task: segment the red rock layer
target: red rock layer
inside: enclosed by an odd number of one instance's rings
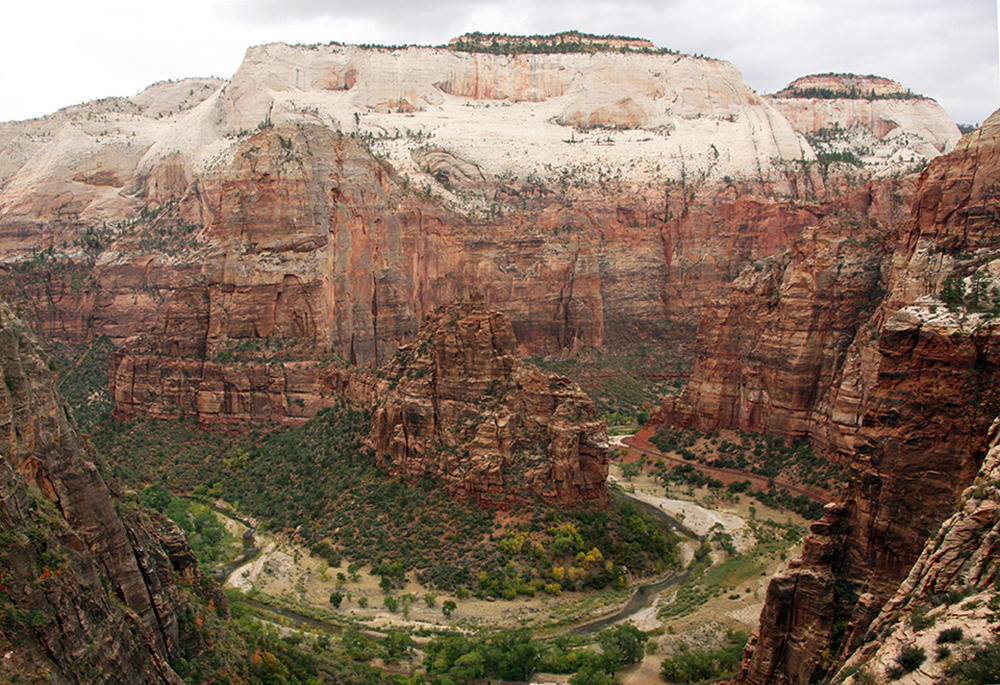
[[[851,455],[851,479],[836,512],[829,512],[807,541],[804,556],[773,581],[757,635],[748,648],[739,682],[756,684],[813,682],[829,667],[841,662],[859,645],[870,624],[919,556],[926,539],[954,509],[962,489],[971,482],[984,458],[989,425],[1000,410],[1000,327],[990,320],[972,315],[943,313],[944,305],[931,299],[912,304],[916,295],[934,292],[948,274],[970,269],[997,255],[995,190],[1000,182],[1000,116],[995,115],[977,132],[964,138],[954,153],[935,161],[923,176],[911,221],[905,227],[892,261],[888,294],[873,322],[880,324],[874,368],[856,382],[869,383],[856,449]],[[843,534],[831,543],[827,538],[834,528]],[[812,554],[819,547],[830,548],[830,553]],[[828,649],[825,663],[818,657]]]
[[[73,341],[104,334],[118,341],[150,330],[177,343],[169,355],[209,354],[229,341],[280,338],[303,342],[361,365],[381,363],[415,336],[421,314],[442,304],[475,293],[510,313],[521,346],[537,353],[602,343],[609,307],[615,321],[647,321],[661,318],[665,274],[659,226],[641,195],[629,200],[638,210],[610,207],[603,196],[582,200],[575,209],[555,202],[531,184],[505,188],[525,210],[482,224],[448,211],[407,189],[391,170],[348,137],[319,126],[287,125],[266,129],[243,141],[231,162],[195,180],[159,167],[142,181],[143,204],[132,208],[136,217],[120,228],[96,229],[81,222],[56,235],[46,223],[49,241],[64,249],[76,241],[92,241],[96,248],[69,261],[59,250],[25,247],[34,256],[10,271],[5,290],[45,333]],[[8,217],[0,217],[0,230],[19,231]]]
[[[0,465],[0,531],[4,539],[0,568],[9,619],[0,626],[0,637],[13,648],[5,659],[4,674],[47,669],[53,678],[65,682],[182,683],[167,663],[186,650],[195,654],[204,647],[198,634],[183,626],[192,604],[177,584],[191,585],[225,613],[226,597],[203,578],[181,531],[163,516],[147,514],[137,507],[115,501],[92,462],[89,449],[79,438],[64,402],[55,390],[54,377],[36,341],[7,305],[0,303],[0,360],[5,382],[0,388],[0,441],[4,446]]]
[[[882,265],[894,234],[886,225],[901,212],[906,185],[874,185],[842,198],[838,204],[811,204],[794,209],[782,204],[769,210],[776,227],[794,216],[801,226],[785,232],[771,232],[774,256],[753,260],[733,282],[731,293],[720,288],[701,311],[691,377],[686,393],[669,401],[655,420],[704,430],[731,428],[776,434],[791,439],[809,438],[830,450],[845,448],[860,419],[858,406],[850,401],[857,389],[845,371],[859,362],[851,344],[867,335],[862,326],[870,318],[884,289]]]
[[[453,495],[494,506],[531,496],[568,506],[583,500],[607,502],[606,482],[609,454],[606,426],[596,417],[593,402],[574,384],[564,378],[543,374],[534,367],[520,364],[512,324],[502,313],[485,311],[477,302],[447,306],[428,315],[420,337],[413,345],[402,348],[388,368],[386,378],[378,385],[370,439],[381,463],[395,473],[412,475],[429,474],[445,479]]]

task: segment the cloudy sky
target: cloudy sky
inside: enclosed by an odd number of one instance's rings
[[[249,45],[272,42],[319,43],[442,44],[463,32],[552,33],[568,29],[643,37],[662,47],[724,59],[734,63],[758,92],[774,92],[801,75],[834,71],[882,75],[899,81],[914,91],[937,99],[958,123],[980,123],[1000,106],[997,9],[1000,0],[597,0],[426,0],[419,2],[400,0],[40,0],[7,4],[4,10],[5,35],[0,43],[0,121],[39,116],[68,105],[110,95],[133,95],[154,81],[192,76],[232,76]]]

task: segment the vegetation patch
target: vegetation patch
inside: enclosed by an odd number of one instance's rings
[[[677,564],[676,538],[665,524],[620,499],[607,509],[584,505],[565,511],[539,503],[512,511],[501,525],[495,511],[479,507],[473,500],[462,504],[449,497],[445,483],[429,477],[400,480],[376,466],[374,454],[361,443],[369,429],[369,415],[345,404],[324,411],[300,428],[252,427],[240,434],[204,432],[191,423],[140,419],[126,424],[104,423],[91,434],[95,444],[108,461],[111,474],[135,487],[153,486],[145,492],[190,492],[200,487],[206,496],[224,498],[240,511],[258,518],[271,528],[305,544],[334,567],[344,558],[368,564],[392,586],[401,585],[407,572],[414,571],[423,584],[451,592],[461,588],[482,597],[511,598],[545,592],[556,596],[564,590],[622,586],[628,572],[641,575],[665,572]]]
[[[732,438],[723,437],[718,430],[704,433],[691,429],[681,429],[663,425],[649,440],[664,454],[675,454],[687,460],[715,467],[743,471],[766,478],[772,479],[780,477],[812,487],[830,490],[846,480],[846,471],[815,453],[807,441],[802,440],[789,443],[778,437],[737,431]]]
[[[735,631],[729,630],[726,637],[726,644],[720,648],[712,650],[690,647],[682,643],[676,653],[664,660],[661,669],[661,676],[667,683],[691,683],[707,681],[714,681],[735,676],[742,659],[743,650],[748,640],[748,634],[743,631]]]

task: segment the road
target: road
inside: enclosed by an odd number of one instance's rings
[[[731,482],[738,479],[749,480],[753,483],[763,485],[766,489],[769,478],[734,469],[711,466],[685,460],[679,457],[664,454],[652,448],[642,447],[635,444],[635,436],[616,436],[616,442],[640,453],[669,462],[692,465],[700,471],[709,475],[720,475],[732,477],[723,480]],[[820,494],[778,479],[773,479],[775,484],[795,494],[802,495],[820,504],[825,505],[833,501]]]

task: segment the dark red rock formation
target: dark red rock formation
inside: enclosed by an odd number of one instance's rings
[[[511,315],[520,344],[534,352],[553,352],[581,345],[600,345],[606,333],[605,309],[611,306],[615,321],[660,319],[665,270],[657,220],[646,211],[620,213],[599,197],[572,209],[544,197],[530,198],[531,189],[512,189],[526,209],[500,220],[477,222],[422,199],[360,145],[336,131],[312,124],[268,128],[243,141],[231,163],[201,177],[165,184],[146,179],[145,199],[126,210],[134,217],[118,227],[95,228],[83,222],[64,226],[48,240],[11,268],[5,291],[45,333],[75,342],[100,333],[120,342],[138,333],[154,331],[176,342],[172,355],[212,355],[216,346],[232,341],[272,338],[294,339],[361,365],[381,363],[415,336],[421,314],[437,306],[476,292]],[[15,227],[12,218],[0,216],[0,231],[37,233],[37,227]],[[71,257],[62,252],[76,241],[91,246]],[[6,243],[17,251],[13,236]]]
[[[955,508],[962,489],[972,481],[986,454],[989,425],[1000,410],[1000,329],[990,316],[965,311],[949,312],[940,300],[916,297],[937,292],[947,275],[966,275],[998,255],[995,194],[1000,180],[1000,116],[994,115],[980,130],[964,138],[954,153],[935,161],[923,176],[911,221],[904,227],[891,264],[887,296],[872,321],[880,326],[874,363],[866,367],[869,375],[853,382],[868,384],[856,449],[851,454],[851,476],[836,523],[826,519],[809,537],[803,557],[773,581],[757,636],[749,647],[739,681],[753,684],[812,682],[828,668],[842,662],[857,648],[873,620],[917,559],[926,540]],[[844,534],[832,545],[835,555],[810,553],[829,544],[825,537],[832,526]],[[826,664],[816,658],[827,649]],[[801,585],[805,592],[788,591]]]
[[[121,683],[182,683],[167,663],[186,649],[196,654],[203,646],[198,635],[180,625],[193,607],[177,584],[178,580],[207,595],[224,614],[226,598],[202,577],[180,530],[164,517],[145,513],[135,502],[114,500],[92,462],[93,456],[77,434],[68,409],[56,390],[45,356],[25,326],[5,304],[0,304],[0,359],[5,383],[0,389],[0,441],[4,446],[0,464],[0,533],[4,540],[0,563],[5,617],[0,633],[11,650],[4,674],[46,668],[52,677],[67,682]]]
[[[471,497],[490,506],[533,497],[568,506],[586,499],[603,503],[609,498],[605,487],[609,455],[606,425],[596,418],[592,401],[568,379],[546,374],[519,361],[512,326],[505,315],[486,310],[478,303],[459,303],[428,313],[420,336],[414,344],[401,349],[386,371],[386,377],[376,388],[376,405],[370,439],[381,463],[394,473],[410,475],[431,474],[446,481],[454,497]]]
[[[854,359],[852,347],[859,335],[867,336],[862,327],[872,315],[884,288],[883,264],[895,236],[887,223],[901,212],[898,185],[876,185],[842,199],[841,207],[820,204],[798,208],[798,220],[810,224],[778,236],[772,248],[777,255],[752,261],[733,282],[731,292],[711,298],[702,311],[695,348],[691,380],[683,396],[671,399],[656,420],[703,430],[731,428],[776,434],[791,439],[809,438],[830,451],[844,448],[860,421],[856,410],[839,397],[850,378],[844,375]],[[787,205],[774,220],[787,215]]]

